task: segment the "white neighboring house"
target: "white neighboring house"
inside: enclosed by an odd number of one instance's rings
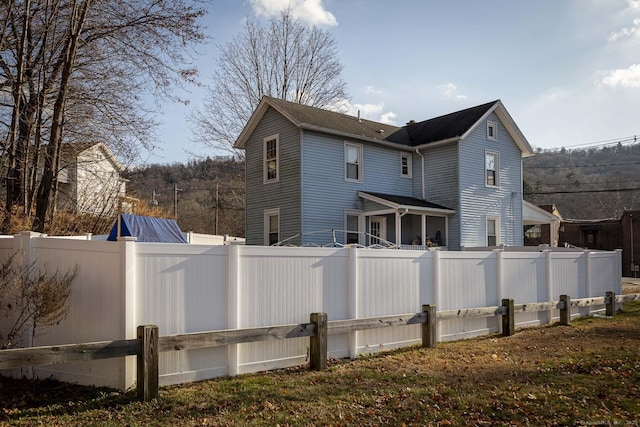
[[[124,168],[105,144],[101,142],[94,143],[65,143],[62,148],[60,166],[58,174],[58,194],[56,204],[56,209],[65,211],[101,215],[113,215],[119,211],[129,212],[132,205],[126,200],[126,179],[121,176]]]

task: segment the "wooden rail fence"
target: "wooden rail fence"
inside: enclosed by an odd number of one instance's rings
[[[603,305],[607,316],[614,316],[616,304],[640,299],[640,294],[618,295],[608,291],[604,297],[585,298],[572,300],[568,295],[561,295],[558,301],[524,304],[514,304],[513,299],[503,299],[500,306],[441,311],[436,311],[436,305],[422,305],[422,312],[362,319],[328,321],[326,313],[311,313],[309,323],[242,329],[226,330],[159,336],[158,327],[153,325],[137,326],[137,339],[0,350],[0,369],[20,368],[28,366],[56,364],[74,361],[92,360],[137,355],[137,393],[139,400],[148,401],[157,397],[159,389],[159,352],[175,351],[279,339],[310,337],[310,370],[324,370],[327,366],[327,335],[370,329],[416,324],[422,324],[422,346],[431,348],[436,346],[436,326],[438,320],[502,316],[502,335],[509,336],[515,332],[515,313],[546,311],[553,309],[560,309],[560,324],[570,325],[572,308]]]

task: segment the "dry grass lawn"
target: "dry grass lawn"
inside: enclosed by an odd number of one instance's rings
[[[523,330],[510,337],[493,336],[449,343],[439,343],[435,349],[412,348],[359,358],[351,361],[332,360],[326,372],[309,372],[305,367],[161,388],[159,400],[148,403],[136,402],[134,394],[62,384],[54,381],[15,381],[0,377],[0,425],[180,425],[185,426],[262,425],[266,426],[435,425],[640,425],[640,303],[625,304],[624,311],[612,319],[585,318],[566,326],[555,325]]]

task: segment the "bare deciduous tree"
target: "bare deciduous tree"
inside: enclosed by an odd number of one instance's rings
[[[203,106],[191,116],[196,140],[217,149],[242,155],[233,149],[232,145],[261,99],[265,95],[322,108],[337,109],[347,101],[346,85],[341,76],[342,66],[339,61],[336,44],[329,32],[315,27],[308,27],[292,17],[288,11],[283,11],[279,18],[273,18],[265,25],[250,20],[246,21],[243,31],[221,49],[221,54],[212,78],[213,82]]]
[[[0,328],[0,349],[10,348],[20,344],[23,337],[28,331],[33,336],[44,332],[49,328],[57,324],[67,316],[72,283],[76,275],[75,269],[62,274],[57,272],[52,274],[38,269],[32,265],[26,268],[14,268],[15,255],[4,261],[0,266],[0,326],[5,326]]]
[[[0,10],[0,134],[4,158],[3,177],[7,186],[6,211],[9,216],[16,206],[23,206],[24,215],[33,215],[34,229],[43,231],[55,197],[57,174],[59,170],[62,143],[81,141],[106,142],[117,154],[136,152],[139,147],[151,148],[153,144],[152,132],[154,108],[148,106],[149,98],[171,98],[171,87],[193,79],[195,70],[182,68],[188,63],[192,45],[205,39],[197,22],[204,13],[198,6],[200,0],[8,0]]]

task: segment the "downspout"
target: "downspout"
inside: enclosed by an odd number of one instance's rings
[[[415,153],[421,157],[421,176],[422,174],[421,182],[422,196],[422,200],[426,200],[425,181],[425,170],[424,157],[425,156],[420,153],[419,149],[416,148]]]

